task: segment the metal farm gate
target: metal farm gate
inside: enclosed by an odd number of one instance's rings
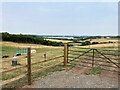
[[[120,51],[116,49],[117,50],[113,49],[109,50],[111,49],[102,49],[88,48],[72,47],[74,46],[68,48],[68,62],[74,62],[72,61],[76,62],[80,62],[78,64],[82,66],[89,67],[99,66],[103,69],[105,70],[116,71],[118,72],[120,68],[119,57],[119,53]]]

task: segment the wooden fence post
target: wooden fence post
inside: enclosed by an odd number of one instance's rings
[[[65,43],[64,46],[64,67],[66,67],[68,60],[68,50],[67,43]]]
[[[67,45],[67,64],[68,62],[68,43]]]
[[[92,63],[92,68],[94,65],[94,50],[93,48],[93,52]]]
[[[31,85],[31,48],[28,48],[28,53],[26,54],[28,54],[27,58],[27,62],[28,74],[27,76],[28,80],[28,84]]]

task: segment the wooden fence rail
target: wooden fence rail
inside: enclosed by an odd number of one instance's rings
[[[22,66],[8,70],[5,71],[1,71],[2,74],[17,70],[24,68],[28,69],[27,70],[27,72],[23,74],[18,76],[11,79],[5,80],[2,81],[2,85],[3,85],[13,82],[22,78],[26,76],[28,80],[28,85],[31,85],[32,84],[31,79],[32,73],[33,73],[40,70],[41,69],[43,69],[51,67],[53,65],[49,66],[43,67],[37,70],[33,71],[31,69],[31,65],[34,65],[46,62],[53,60],[64,57],[64,61],[63,60],[64,67],[65,65],[65,60],[67,60],[67,50],[68,51],[67,49],[63,49],[66,51],[64,51],[64,55],[57,56],[53,58],[47,59],[46,61],[46,59],[42,61],[33,63],[31,63],[31,48],[27,48],[27,52],[28,50],[27,55],[27,65]],[[60,64],[62,62],[55,64],[56,65]],[[68,48],[66,47],[68,46],[64,47],[65,48]],[[66,56],[65,58],[64,56],[65,56]],[[67,62],[66,63],[67,65]]]
[[[100,56],[98,56],[95,57],[95,53],[96,55],[95,51],[96,52],[100,54],[102,57],[100,58],[106,59],[106,63],[107,62],[114,64],[116,66],[112,66],[114,67],[117,66],[115,67],[120,68],[119,65],[119,63],[117,63],[113,62],[109,57],[108,59],[108,56],[103,54],[103,52],[98,51],[100,50],[94,49],[90,49],[86,48],[85,49],[86,50],[86,51],[80,51],[79,48],[78,48],[78,50],[73,50],[69,49],[68,45],[66,42],[64,45],[64,55],[60,55],[53,58],[48,59],[46,60],[45,58],[45,60],[33,63],[31,63],[31,48],[28,48],[27,51],[28,51],[27,54],[27,65],[26,65],[16,68],[10,70],[4,71],[1,73],[5,73],[9,72],[23,68],[26,68],[27,70],[27,72],[22,75],[18,76],[17,79],[21,78],[22,77],[27,76],[28,81],[27,79],[29,85],[30,85],[32,84],[31,79],[32,73],[36,72],[43,68],[42,66],[40,69],[33,71],[31,69],[31,65],[34,65],[42,63],[48,62],[52,60],[59,59],[57,58],[62,58],[63,56],[63,66],[66,67],[67,65],[67,63],[69,63],[75,60],[80,58],[81,57],[86,55],[87,56],[91,58],[84,57],[82,58],[88,59],[88,61],[92,60],[90,61],[92,62],[86,62],[82,61],[85,63],[89,63],[91,64],[90,67],[94,67],[95,63],[97,60],[95,58],[98,57],[97,58]],[[10,83],[10,81],[15,81],[14,77],[13,79],[3,81],[3,85],[4,84]],[[72,48],[76,48],[78,47],[70,47]],[[75,55],[75,52],[79,52],[77,53]],[[87,53],[90,53],[88,56]],[[80,48],[81,49],[83,49],[85,48],[82,48]],[[68,59],[71,58],[71,60]]]
[[[8,70],[3,71],[0,73],[5,73],[17,70],[23,68],[27,67],[27,65],[23,65],[25,66],[22,66],[15,68]]]
[[[50,61],[56,59],[63,57],[64,57],[64,55],[60,55],[62,56],[59,56],[52,58],[45,60],[38,62],[32,63],[32,65],[38,64]]]

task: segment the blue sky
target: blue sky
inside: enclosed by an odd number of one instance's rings
[[[2,14],[3,18],[2,23],[3,29],[2,31],[11,33],[15,33],[20,34],[18,33],[29,34],[48,35],[118,35],[118,3],[116,2],[71,2],[26,2],[4,2],[2,5]]]

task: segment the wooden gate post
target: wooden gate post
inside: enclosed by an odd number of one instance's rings
[[[94,50],[93,48],[93,52],[92,63],[92,68],[94,65]]]
[[[28,53],[26,54],[28,54],[27,58],[27,62],[28,74],[27,76],[28,80],[28,84],[31,85],[31,48],[28,48]]]
[[[68,49],[68,43],[67,46],[67,64],[68,62],[68,51],[69,47]]]
[[[66,42],[64,45],[64,67],[66,67],[68,60],[68,47]]]

